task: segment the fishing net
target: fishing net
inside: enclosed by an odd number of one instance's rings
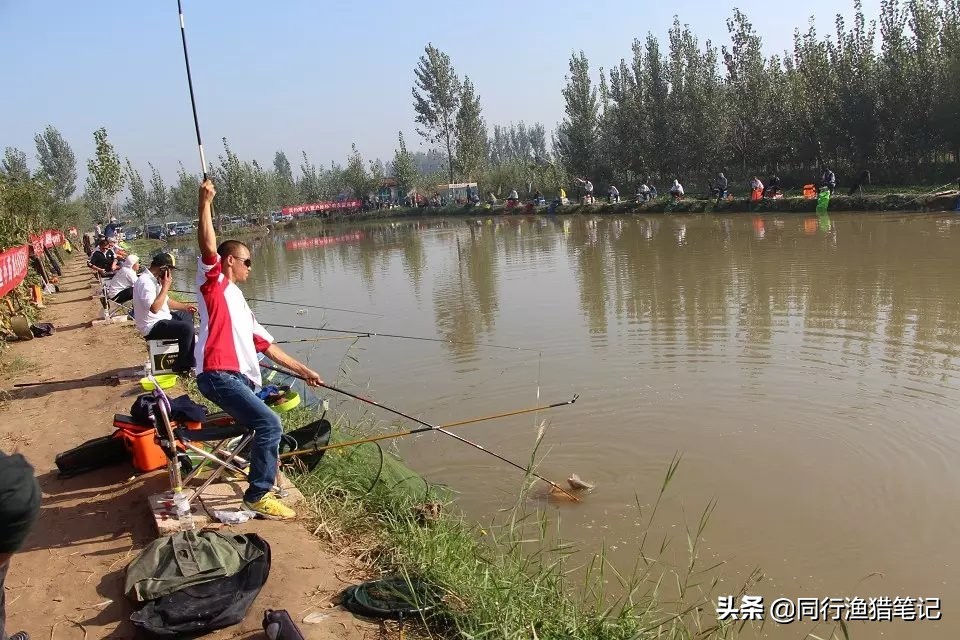
[[[414,615],[424,616],[441,603],[442,595],[441,590],[415,577],[393,576],[350,586],[343,591],[342,605],[354,614],[371,617],[403,620]]]
[[[361,492],[371,492],[378,489],[387,489],[402,500],[405,496],[412,504],[450,499],[450,491],[445,487],[427,482],[424,478],[405,465],[398,456],[390,450],[390,440],[380,441],[327,450],[322,462],[313,469],[300,469],[319,474],[331,474],[346,486]],[[268,369],[262,369],[263,385],[289,386],[300,394],[301,403],[297,410],[284,414],[284,428],[289,433],[305,425],[316,421],[319,414],[331,422],[332,429],[329,439],[330,444],[377,435],[379,431],[372,432],[359,429],[342,415],[333,417],[328,414],[330,403],[328,399],[319,397],[314,389],[298,378]],[[264,358],[260,365],[274,366],[272,362]]]

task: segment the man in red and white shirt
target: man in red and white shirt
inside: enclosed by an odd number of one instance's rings
[[[217,246],[212,220],[211,204],[216,193],[212,181],[208,179],[200,187],[198,209],[199,217],[198,238],[200,253],[197,278],[200,331],[195,350],[197,385],[202,394],[242,424],[252,427],[255,433],[250,457],[249,486],[244,495],[244,507],[272,519],[287,519],[295,517],[295,512],[281,503],[271,492],[276,480],[282,431],[280,418],[253,391],[261,382],[257,353],[262,353],[281,366],[304,378],[311,385],[322,384],[319,375],[275,346],[273,338],[256,320],[237,284],[246,281],[252,269],[251,251],[242,241],[227,240]]]

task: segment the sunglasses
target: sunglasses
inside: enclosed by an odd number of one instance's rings
[[[249,269],[252,265],[252,261],[250,258],[242,259],[239,257],[231,254],[231,257],[241,262]]]

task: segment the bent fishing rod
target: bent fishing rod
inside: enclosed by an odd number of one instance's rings
[[[522,466],[484,447],[438,425],[433,425],[395,409],[382,405],[376,401],[321,382],[316,385],[329,390],[347,396],[395,414],[424,426],[429,430],[438,431],[474,448],[493,456],[506,463],[547,483],[573,500],[579,503],[580,499],[556,483],[542,476],[530,469]],[[292,372],[267,365],[261,364],[261,368],[278,372],[301,380],[308,381],[305,377],[296,374]]]
[[[464,420],[444,424],[433,427],[427,427],[388,433],[370,437],[340,442],[312,448],[294,450],[280,455],[281,459],[293,457],[300,455],[374,442],[427,432],[440,428],[443,429],[497,419],[571,405],[577,401],[579,394],[575,394],[572,399],[543,406],[539,406]]]
[[[515,346],[481,342],[460,341],[447,339],[374,332],[354,329],[349,330],[321,327],[314,327],[282,324],[265,322],[260,322],[261,325],[268,327],[294,329],[308,331],[321,331],[351,334],[360,334],[364,337],[379,337],[414,340],[460,345],[475,346],[523,351],[541,351],[537,348]]]
[[[244,296],[247,301],[273,304],[295,306],[301,308],[306,308],[337,311],[379,317],[383,317],[385,315],[371,312],[366,312],[349,309],[298,303],[255,298]],[[174,293],[195,294],[195,292],[191,291],[175,289],[171,289]]]

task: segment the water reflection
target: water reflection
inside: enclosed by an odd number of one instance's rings
[[[538,271],[569,268],[568,283],[576,288],[586,339],[601,347],[612,325],[646,328],[667,345],[681,339],[692,348],[705,348],[717,342],[735,341],[749,362],[762,362],[765,347],[788,327],[801,330],[802,344],[813,346],[838,340],[841,351],[860,356],[859,367],[871,366],[870,354],[881,354],[889,372],[906,350],[919,343],[936,349],[920,360],[936,362],[936,355],[954,357],[960,330],[960,291],[950,267],[958,237],[950,221],[902,217],[842,218],[818,217],[653,217],[491,218],[383,223],[344,228],[322,235],[264,237],[252,241],[257,260],[252,296],[268,298],[295,289],[299,300],[313,303],[326,298],[325,279],[354,273],[373,306],[389,273],[401,272],[418,300],[425,281],[429,281],[436,335],[462,343],[491,338],[501,312],[501,281],[523,269],[528,271],[511,286],[512,295],[529,295],[538,285]],[[462,345],[449,348],[459,358],[476,353]],[[933,375],[937,367],[917,366],[915,371]],[[554,310],[528,309],[534,315]]]

